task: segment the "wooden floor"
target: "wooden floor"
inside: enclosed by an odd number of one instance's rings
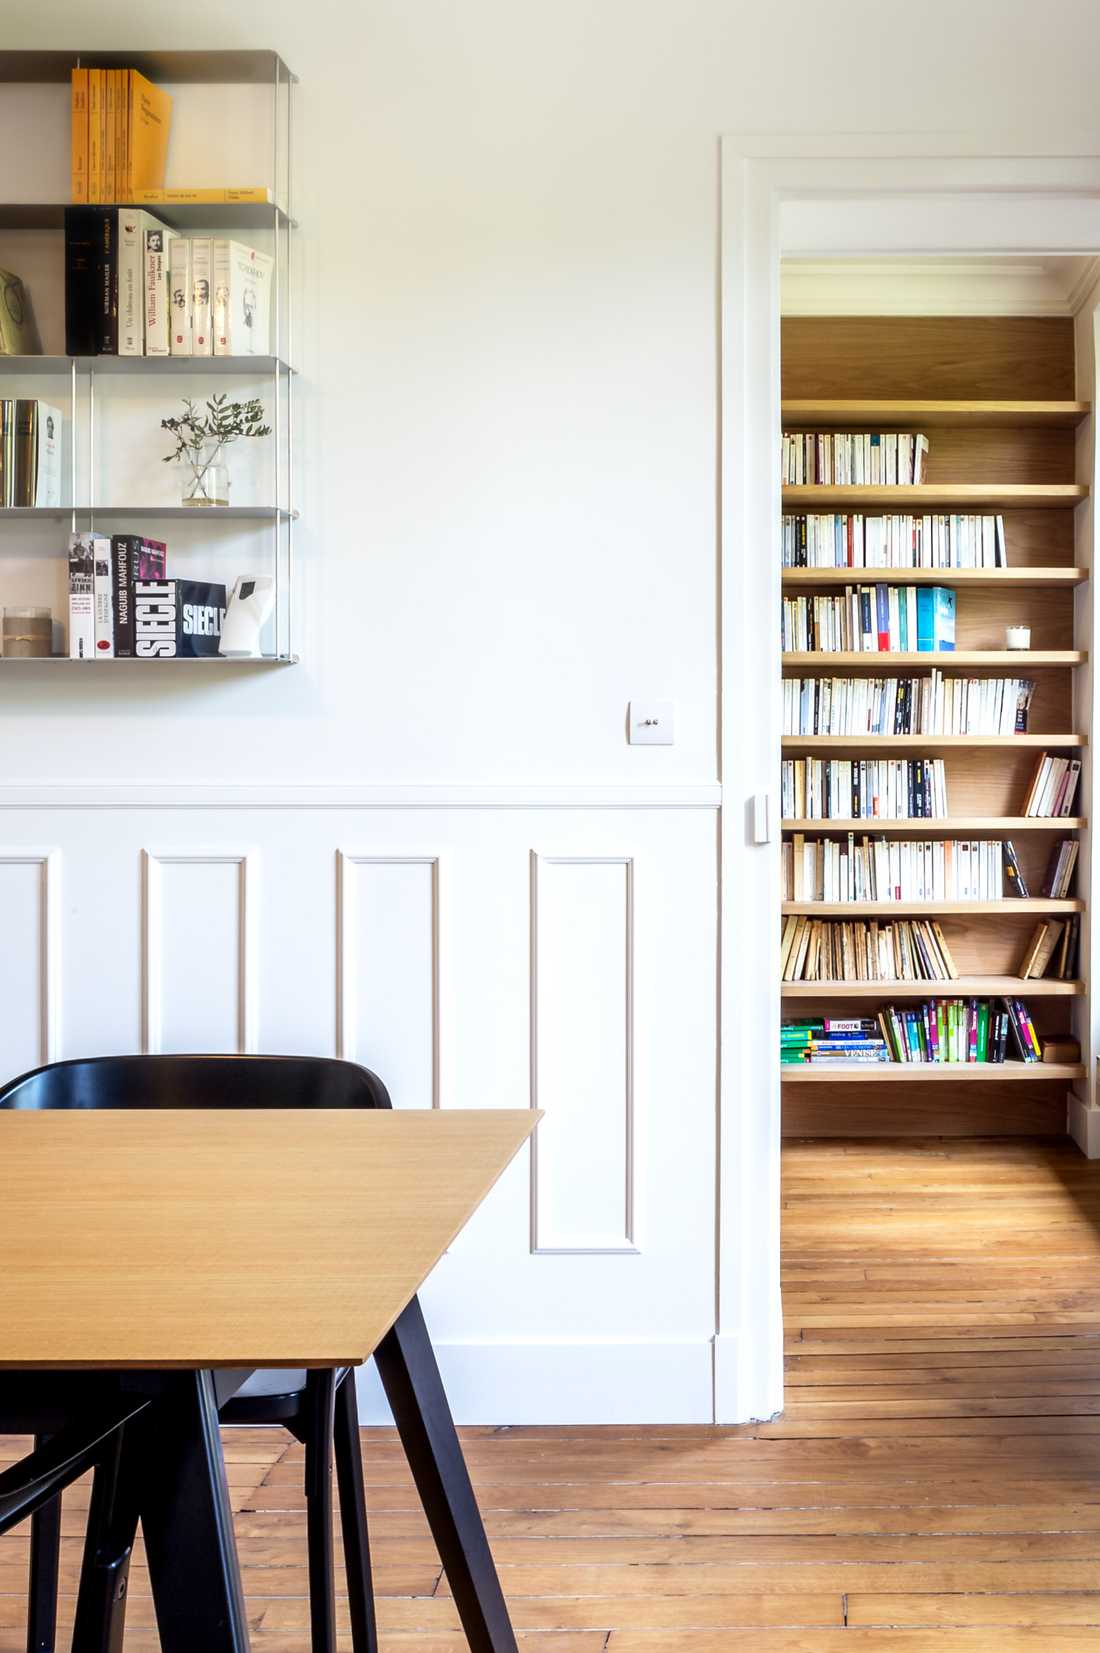
[[[794,1143],[785,1148],[785,1299],[788,1334],[788,1409],[779,1423],[739,1429],[510,1429],[465,1432],[468,1453],[523,1649],[551,1653],[861,1653],[1008,1653],[1100,1648],[1100,1170],[1061,1143],[908,1142]],[[301,1449],[277,1431],[229,1431],[225,1440],[256,1653],[307,1653]],[[400,1452],[386,1431],[363,1438],[384,1645],[392,1653],[458,1653],[465,1645]],[[20,1650],[26,1537],[0,1540],[0,1649]],[[157,1647],[140,1565],[134,1575],[126,1653]],[[79,1488],[66,1498],[65,1590],[74,1588],[84,1499]]]

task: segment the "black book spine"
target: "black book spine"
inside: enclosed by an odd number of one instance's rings
[[[117,212],[112,209],[99,209],[96,264],[98,340],[97,352],[103,354],[114,355],[118,353],[118,285],[117,262]]]
[[[65,300],[66,354],[73,356],[93,355],[98,352],[96,255],[98,242],[99,214],[96,208],[68,207],[65,211]]]
[[[140,546],[140,538],[128,535],[116,535],[112,537],[115,588],[114,593],[115,657],[133,657],[135,652],[134,643],[133,586],[133,561]]]

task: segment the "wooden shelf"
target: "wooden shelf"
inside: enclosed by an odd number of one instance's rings
[[[817,588],[858,584],[921,585],[945,585],[964,588],[993,589],[1007,585],[1015,588],[1074,587],[1087,582],[1090,572],[1084,567],[1019,567],[1001,568],[957,568],[833,567],[783,568],[782,579],[783,588]]]
[[[1007,1061],[1003,1064],[981,1063],[919,1064],[899,1063],[855,1064],[785,1064],[781,1066],[781,1080],[801,1083],[955,1083],[960,1081],[996,1083],[1058,1081],[1085,1078],[1086,1070],[1083,1064]]]
[[[1036,749],[1056,751],[1086,746],[1086,737],[1076,734],[1042,734],[1028,733],[1005,736],[935,735],[784,735],[781,739],[782,750],[806,753],[855,751],[882,752],[893,750],[929,753],[1003,748]]]
[[[872,670],[878,667],[902,666],[907,667],[952,665],[962,668],[1004,668],[1018,665],[1033,668],[1063,668],[1084,664],[1088,659],[1087,650],[984,650],[926,651],[867,651],[794,651],[782,653],[782,663],[785,668],[814,669],[816,673],[825,665],[854,669]],[[891,670],[882,675],[895,675]]]
[[[784,818],[781,823],[781,831],[814,834],[865,832],[880,836],[932,836],[1015,835],[1021,832],[1073,830],[1087,827],[1087,817],[1052,817],[985,816],[890,819],[872,818]]]
[[[972,515],[1007,509],[1070,509],[1088,497],[1088,486],[1081,484],[926,484],[918,485],[784,485],[782,491],[783,509],[789,513],[832,512],[846,508],[857,511],[887,514],[925,514],[941,507]]]
[[[1082,981],[1051,978],[1025,979],[1014,976],[969,976],[950,981],[810,981],[784,982],[780,985],[783,999],[873,999],[910,998],[914,999],[992,997],[1074,997],[1084,995],[1085,987]]]
[[[901,916],[907,914],[926,915],[996,915],[1002,917],[1008,912],[1016,914],[1058,914],[1084,911],[1085,902],[1078,898],[1052,898],[1040,897],[1018,898],[1008,897],[989,901],[967,900],[922,901],[916,900],[831,902],[823,901],[793,901],[781,903],[782,916],[800,915],[821,918],[830,917],[857,920],[867,917]]]
[[[1076,427],[1091,413],[1091,403],[1080,401],[792,399],[782,401],[783,428],[820,430],[854,428],[884,431],[947,428]]]

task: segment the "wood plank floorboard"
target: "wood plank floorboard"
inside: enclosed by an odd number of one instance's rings
[[[1063,1141],[1018,1139],[789,1142],[784,1145],[783,1250],[787,1407],[781,1419],[722,1431],[703,1426],[465,1429],[464,1442],[523,1653],[1060,1653],[1100,1647],[1100,1172]],[[302,1448],[278,1430],[227,1430],[224,1439],[253,1640],[257,1653],[309,1653]],[[375,1557],[383,1653],[460,1653],[466,1646],[441,1566],[393,1431],[364,1430],[363,1453]],[[24,1528],[0,1541],[0,1653],[22,1653],[28,1537]],[[67,1493],[63,1509],[62,1626],[70,1625],[88,1492],[83,1484]],[[125,1653],[153,1653],[158,1644],[140,1545],[133,1570]],[[0,1435],[0,1467],[23,1454],[25,1441]],[[340,1653],[351,1647],[340,1571]]]

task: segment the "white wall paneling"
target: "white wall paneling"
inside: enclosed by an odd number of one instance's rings
[[[59,850],[0,849],[0,998],[5,1056],[5,1078],[56,1059],[61,1055],[60,946],[60,854]]]
[[[166,851],[143,850],[143,991],[142,1048],[146,1053],[200,1051],[249,1053],[257,1050],[257,852],[198,848]]]
[[[637,1249],[635,1173],[636,1129],[634,1083],[635,869],[632,857],[544,856],[531,852],[531,1103],[546,1113],[531,1149],[531,1245],[536,1253],[630,1252]]]
[[[341,850],[337,855],[337,1055],[366,1065],[384,1076],[395,1106],[440,1106],[447,1099],[443,1065],[451,1046],[445,1031],[444,997],[452,985],[443,963],[446,929],[443,914],[444,883],[438,855],[379,855]]]

